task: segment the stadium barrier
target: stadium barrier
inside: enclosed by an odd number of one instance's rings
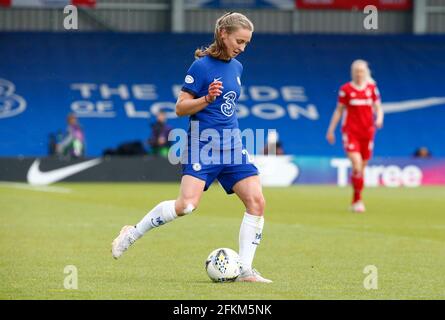
[[[115,157],[91,158],[72,160],[53,158],[0,158],[0,181],[26,182],[35,185],[46,185],[60,181],[75,182],[179,182],[181,174],[180,165],[171,165],[166,158],[149,157]],[[256,156],[253,160],[259,169],[263,185],[281,187],[303,184],[323,184],[345,186],[349,184],[350,162],[345,158],[295,156]],[[365,174],[365,185],[370,186],[403,187],[417,187],[423,185],[445,185],[445,158],[424,159],[406,158],[376,158],[371,160]]]
[[[180,177],[180,166],[173,166],[165,158],[145,156],[147,157],[111,157],[76,159],[76,160],[53,158],[0,158],[0,181],[7,181],[26,182],[36,185],[46,185],[60,181],[73,182],[158,182],[179,181]]]

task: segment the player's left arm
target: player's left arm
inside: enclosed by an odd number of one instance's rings
[[[376,115],[375,124],[378,129],[380,129],[383,127],[384,117],[384,112],[382,107],[380,93],[377,87],[378,86],[376,86],[373,91],[373,108]]]
[[[384,112],[380,101],[376,101],[373,106],[375,111],[376,117],[375,124],[378,129],[380,129],[383,127],[384,117]]]

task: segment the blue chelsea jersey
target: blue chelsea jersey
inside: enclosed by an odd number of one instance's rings
[[[236,104],[240,95],[241,89],[241,78],[243,67],[239,61],[233,58],[227,61],[217,59],[208,55],[194,61],[188,71],[183,84],[182,90],[191,94],[196,98],[200,98],[208,94],[208,88],[211,82],[217,80],[222,82],[222,94],[213,102],[200,111],[195,114],[190,116],[190,121],[199,121],[199,133],[206,129],[215,129],[221,137],[221,145],[226,145],[229,141],[223,141],[223,129],[238,129],[238,121],[236,113]],[[241,140],[236,138],[232,138],[231,146],[240,144]]]

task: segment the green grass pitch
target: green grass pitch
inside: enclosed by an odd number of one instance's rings
[[[178,184],[62,184],[47,188],[33,189],[20,184],[0,184],[0,299],[296,299],[445,299],[445,187],[400,188],[369,188],[364,193],[368,211],[364,214],[354,214],[347,211],[351,189],[325,186],[298,186],[286,188],[264,188],[267,203],[266,220],[262,243],[258,248],[254,265],[263,275],[275,281],[271,284],[237,283],[214,284],[209,280],[204,269],[205,258],[214,248],[223,247],[238,249],[238,233],[244,207],[235,195],[227,196],[219,185],[214,185],[204,194],[200,207],[192,214],[149,232],[118,260],[111,259],[110,243],[124,224],[134,224],[159,201],[177,198]],[[364,268],[369,265],[377,266],[378,290],[364,289]],[[64,268],[68,265],[76,266],[78,274],[78,289],[64,289]]]

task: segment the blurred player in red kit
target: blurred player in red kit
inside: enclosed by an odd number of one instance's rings
[[[352,164],[351,182],[353,189],[353,198],[351,208],[352,212],[364,212],[365,208],[361,195],[364,184],[364,172],[367,164],[372,155],[374,144],[374,139],[376,128],[382,128],[384,115],[381,104],[379,91],[374,80],[372,79],[370,70],[366,61],[362,60],[355,60],[351,66],[351,73],[352,81],[344,84],[340,87],[337,106],[332,116],[326,137],[329,143],[335,144],[335,130],[339,121],[342,117],[342,138],[345,151]]]

